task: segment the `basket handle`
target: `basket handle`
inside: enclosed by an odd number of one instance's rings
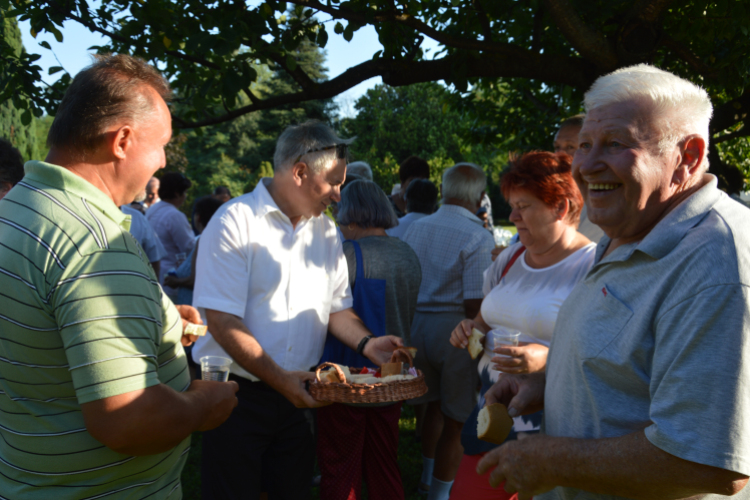
[[[337,364],[330,362],[325,362],[318,367],[315,372],[317,381],[321,383],[320,374],[323,368],[329,367],[333,367],[336,372],[341,384],[342,383],[346,383],[346,377],[343,371]]]
[[[390,362],[398,362],[399,358],[400,358],[404,355],[411,369],[414,365],[413,362],[413,358],[409,350],[404,347],[397,347],[393,352]]]

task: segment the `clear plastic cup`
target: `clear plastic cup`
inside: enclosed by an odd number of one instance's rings
[[[201,380],[227,382],[229,374],[230,366],[233,363],[231,359],[219,356],[205,356],[200,358],[201,370]]]
[[[500,327],[490,331],[488,335],[493,351],[500,347],[518,346],[521,333],[520,331]],[[511,357],[509,356],[495,353],[496,356],[501,357]]]

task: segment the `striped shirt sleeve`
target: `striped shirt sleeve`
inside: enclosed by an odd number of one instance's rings
[[[80,404],[149,387],[159,383],[158,370],[159,347],[164,329],[161,292],[154,276],[138,257],[129,253],[101,251],[84,257],[64,273],[51,291],[51,301],[63,343],[76,395]]]

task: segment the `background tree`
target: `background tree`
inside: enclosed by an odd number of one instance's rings
[[[39,159],[41,152],[37,145],[38,143],[36,123],[33,123],[31,114],[24,114],[23,110],[16,107],[11,99],[4,100],[0,99],[0,137],[8,139],[20,152],[25,161],[33,159]],[[5,15],[5,11],[0,8],[0,47],[12,52],[15,58],[21,58],[25,52],[21,40],[21,34],[16,19]],[[4,65],[0,58],[0,81],[9,81],[13,67]]]
[[[191,197],[185,205],[190,206],[192,199],[211,193],[218,186],[228,186],[234,196],[252,191],[261,177],[273,176],[272,162],[277,138],[288,125],[315,119],[331,124],[336,110],[332,100],[318,100],[285,105],[251,114],[245,114],[230,122],[226,122],[181,134],[184,140],[180,148],[188,162],[184,170],[168,164],[168,169],[180,169],[194,182],[195,188],[191,190]],[[293,87],[294,83],[286,72],[276,64],[270,66],[252,65],[259,78],[247,90],[255,95],[266,97],[288,93]],[[293,52],[293,58],[296,64],[317,81],[322,82],[326,80],[325,52],[309,41],[303,41]],[[248,102],[247,93],[240,93],[237,97],[238,102]],[[178,111],[184,104],[184,99],[177,99]]]
[[[750,3],[740,0],[453,0],[293,0],[289,2],[270,0],[251,6],[244,2],[181,0],[106,0],[93,9],[85,0],[0,0],[0,8],[14,7],[12,13],[30,21],[33,32],[49,31],[60,39],[59,25],[71,19],[111,39],[105,50],[132,53],[158,62],[185,100],[185,106],[174,117],[176,127],[193,128],[227,122],[250,112],[332,97],[371,77],[380,76],[393,87],[444,79],[461,98],[475,88],[488,106],[477,111],[477,134],[493,141],[499,134],[508,140],[538,142],[562,117],[577,107],[582,94],[597,77],[618,68],[641,62],[652,63],[697,82],[708,90],[717,108],[711,127],[715,146],[750,135],[747,123],[750,106],[750,70],[749,49]],[[295,62],[294,52],[305,39],[324,48],[328,36],[317,17],[318,13],[333,17],[336,33],[348,40],[364,25],[373,25],[383,46],[373,57],[330,80],[318,82]],[[52,112],[67,82],[65,76],[47,90],[32,85],[40,70],[32,62],[0,49],[16,69],[11,79],[0,84],[0,99],[18,95],[18,104],[41,113],[40,107]],[[253,64],[272,64],[287,73],[295,85],[288,93],[259,96],[249,88],[259,78]],[[736,167],[721,163],[734,157],[711,146],[712,170],[718,174],[722,186],[736,191],[743,178]],[[426,36],[442,45],[433,60],[425,58],[420,45]],[[287,4],[294,5],[294,16],[286,16]],[[237,98],[241,91],[247,100]]]
[[[451,93],[443,86],[433,82],[400,87],[392,87],[380,84],[368,91],[355,102],[356,117],[342,119],[338,126],[340,135],[344,137],[357,137],[351,148],[353,159],[366,161],[372,166],[374,179],[388,194],[398,181],[399,164],[410,155],[417,155],[425,159],[431,166],[431,180],[439,187],[445,169],[459,162],[467,161],[481,166],[489,175],[489,192],[493,203],[500,211],[500,218],[505,212],[506,205],[497,188],[499,175],[507,162],[507,149],[494,143],[477,144],[472,136],[473,117],[451,105]]]

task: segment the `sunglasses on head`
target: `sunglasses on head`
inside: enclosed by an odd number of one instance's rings
[[[346,159],[348,150],[348,144],[334,144],[334,145],[318,148],[314,148],[309,150],[305,153],[300,155],[295,159],[294,164],[298,163],[304,155],[315,152],[327,151],[335,148],[336,152],[336,159]]]

